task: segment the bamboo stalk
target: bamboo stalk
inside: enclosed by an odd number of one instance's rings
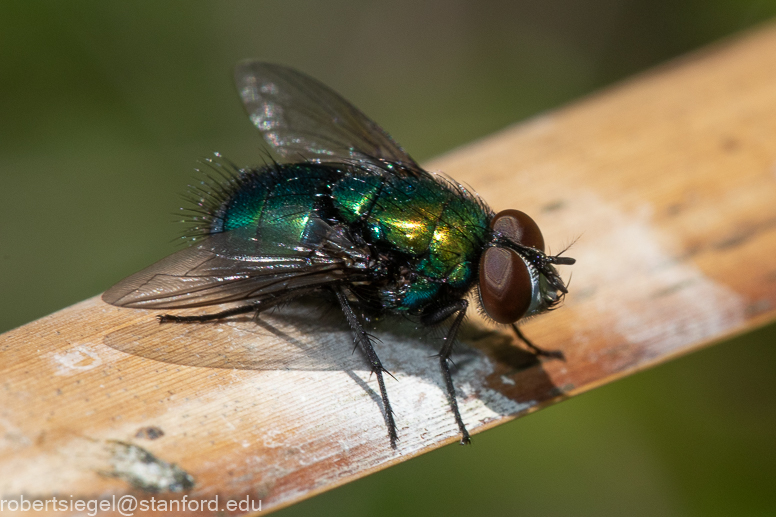
[[[774,319],[776,293],[776,181],[776,26],[771,26],[688,57],[552,113],[534,119],[452,153],[429,165],[478,190],[494,209],[518,208],[534,216],[554,250],[574,242],[569,254],[577,259],[565,307],[524,324],[525,333],[544,348],[563,350],[567,361],[535,361],[502,329],[493,329],[474,314],[465,329],[455,380],[465,423],[475,433]],[[420,342],[414,328],[379,326],[378,354],[396,378],[387,382],[399,429],[398,450],[390,448],[374,379],[359,356],[351,354],[348,329],[335,321],[315,319],[304,306],[254,322],[250,318],[209,325],[159,325],[153,316],[159,312],[115,308],[94,297],[0,336],[0,490],[1,498],[49,499],[64,493],[83,500],[132,494],[140,500],[202,500],[218,496],[221,511],[229,500],[261,499],[263,511],[281,507],[459,439],[430,341]],[[206,509],[191,515],[216,513]]]

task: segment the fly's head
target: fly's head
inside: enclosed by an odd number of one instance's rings
[[[536,222],[523,212],[511,209],[502,211],[495,215],[490,222],[492,238],[481,256],[479,270],[479,290],[481,305],[487,315],[497,323],[511,324],[525,317],[541,313],[559,304],[567,291],[566,286],[556,270],[555,265],[570,265],[575,263],[574,258],[546,255],[543,235]]]

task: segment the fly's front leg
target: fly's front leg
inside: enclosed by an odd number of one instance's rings
[[[388,428],[391,445],[392,448],[396,449],[397,435],[397,431],[393,413],[387,394],[383,374],[384,373],[391,375],[382,365],[372,344],[370,337],[363,328],[356,315],[352,309],[342,288],[336,287],[333,290],[345,315],[354,336],[354,340],[362,349],[370,365],[371,371],[376,375],[385,411],[386,424]]]
[[[468,305],[468,301],[463,299],[441,308],[424,316],[422,320],[424,324],[430,325],[438,323],[455,314],[456,316],[445,338],[445,341],[439,353],[439,359],[445,382],[450,406],[461,433],[461,437],[460,444],[465,445],[471,442],[469,434],[461,417],[457,402],[455,390],[450,369],[450,357],[452,353],[455,338],[464,319]]]
[[[547,350],[539,347],[532,343],[519,329],[516,324],[512,323],[511,326],[517,337],[522,341],[533,351],[536,356],[541,356],[558,359],[565,361],[565,356],[561,350]]]

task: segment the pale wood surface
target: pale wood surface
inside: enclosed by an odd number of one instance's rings
[[[697,54],[447,155],[429,165],[473,187],[497,210],[513,206],[535,217],[553,251],[577,240],[568,253],[579,261],[562,273],[573,276],[564,308],[526,323],[524,331],[543,347],[563,350],[568,361],[532,362],[503,330],[488,330],[474,313],[463,338],[456,382],[465,421],[474,433],[772,319],[776,313],[776,74],[776,27],[771,26]],[[458,439],[433,353],[434,341],[418,342],[414,329],[388,324],[379,328],[378,354],[397,379],[387,381],[399,428],[399,450],[391,450],[377,397],[377,386],[358,355],[352,355],[348,328],[303,307],[268,317],[259,326],[247,319],[202,326],[158,326],[151,311],[114,308],[95,297],[0,336],[0,495],[5,498],[65,496],[85,499],[133,494],[140,498],[199,499],[219,496],[222,508],[228,499],[261,498],[265,510],[285,505]],[[138,430],[153,426],[165,434],[153,440]],[[143,449],[155,455],[155,462],[141,456]],[[148,465],[162,469],[152,477]]]

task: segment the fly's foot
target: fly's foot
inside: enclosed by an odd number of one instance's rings
[[[542,357],[546,357],[552,359],[558,359],[565,362],[566,360],[564,353],[560,350],[547,350],[539,347],[529,340],[514,323],[511,326],[519,340],[523,341],[528,348],[537,356]]]

